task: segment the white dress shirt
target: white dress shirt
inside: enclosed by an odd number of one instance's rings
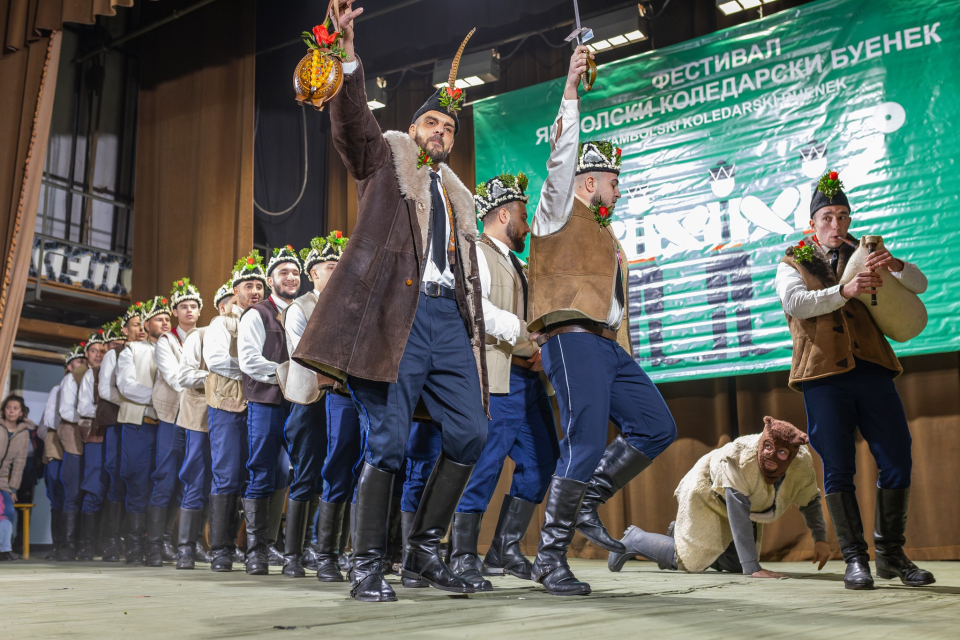
[[[842,286],[838,284],[828,288],[811,291],[807,289],[799,272],[782,261],[777,268],[775,284],[783,309],[789,315],[798,319],[807,319],[830,313],[844,306],[847,301],[840,293]],[[927,290],[927,278],[914,263],[904,262],[904,269],[899,272],[889,272],[911,291],[920,294]]]
[[[44,429],[56,430],[59,422],[59,407],[60,385],[56,385],[51,390],[46,401],[41,423]]]
[[[579,117],[579,100],[562,99],[558,115],[551,129],[550,139],[551,153],[547,163],[547,176],[541,189],[540,199],[531,226],[531,233],[536,236],[550,235],[562,229],[570,218],[574,204],[575,192],[574,184],[578,159],[580,126]],[[620,325],[623,314],[623,307],[617,302],[615,294],[611,291],[611,306],[605,323],[612,329],[616,330]],[[614,282],[614,287],[622,285],[618,282]]]
[[[120,405],[120,399],[116,384],[117,353],[113,349],[109,349],[104,356],[101,363],[98,390],[99,396],[117,405]]]
[[[91,367],[85,373],[82,379],[79,387],[77,407],[77,412],[80,418],[92,418],[95,416],[96,408],[94,391],[95,379],[94,371]]]
[[[148,340],[143,340],[141,346],[138,342],[130,343],[119,353],[117,368],[117,386],[120,393],[133,403],[146,406],[144,416],[157,420],[157,415],[152,406],[152,395],[153,387],[140,384],[136,378],[136,371],[134,363],[134,349],[139,350],[155,348],[155,344],[151,344]],[[152,356],[153,352],[145,352]]]
[[[308,320],[302,308],[299,304],[291,304],[286,310],[284,316],[284,327],[287,341],[288,353],[292,354],[296,349],[305,330]],[[319,294],[315,289],[309,292],[319,300]]]
[[[158,373],[172,390],[179,394],[183,389],[179,383],[180,360],[182,356],[182,342],[186,335],[177,326],[175,335],[171,334],[162,335],[158,340],[155,346],[155,355]]]
[[[266,336],[266,330],[259,312],[251,311],[243,315],[239,324],[237,345],[240,370],[253,379],[263,383],[278,385],[276,377],[276,369],[279,364],[270,360],[263,356],[263,347]],[[277,296],[271,294],[270,298],[281,313],[289,304]]]
[[[225,316],[217,316],[212,320],[205,333],[202,342],[202,352],[208,371],[224,377],[236,380],[242,379],[238,358],[231,356],[229,352],[231,337],[224,322]],[[242,310],[235,304],[228,315],[239,320]]]
[[[486,334],[515,346],[521,330],[521,320],[517,315],[497,307],[489,300],[491,281],[490,269],[486,259],[484,251],[478,248],[476,252],[478,263],[482,297],[482,307]],[[503,254],[509,256],[510,250],[503,242],[488,235],[487,237],[496,245]]]
[[[204,330],[194,330],[184,341],[177,381],[181,388],[187,388],[199,390],[203,388],[208,372],[200,368],[202,352]]]
[[[66,422],[77,423],[78,419],[77,413],[78,387],[72,373],[68,372],[61,381],[60,388],[59,411],[59,417]]]

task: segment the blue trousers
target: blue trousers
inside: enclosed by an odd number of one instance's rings
[[[117,424],[106,428],[105,444],[105,459],[104,464],[108,477],[107,500],[113,502],[125,502],[126,492],[126,486],[120,474],[120,470],[122,442],[122,425]]]
[[[81,488],[84,494],[82,505],[82,511],[86,513],[95,513],[99,511],[106,495],[109,477],[105,468],[105,453],[106,447],[105,443],[86,443],[84,447],[84,467]]]
[[[568,333],[551,337],[540,351],[544,369],[556,393],[564,436],[560,444],[560,455],[555,472],[556,476],[587,482],[592,476],[603,455],[607,443],[608,421],[614,423],[628,443],[651,459],[655,458],[675,440],[677,435],[676,425],[664,400],[646,373],[616,342],[588,333]]]
[[[247,411],[236,413],[208,407],[208,421],[212,476],[212,494],[242,495],[247,478],[246,463],[248,456],[247,421]]]
[[[130,513],[140,514],[146,511],[152,493],[153,485],[151,478],[155,467],[157,425],[145,423],[139,425],[123,424],[121,448],[121,475],[126,484],[126,510]]]
[[[855,492],[854,477],[856,473],[856,446],[855,433],[858,428],[867,443],[879,469],[878,486],[885,489],[903,489],[910,486],[912,465],[911,450],[912,440],[901,400],[893,381],[893,372],[875,364],[857,359],[854,369],[844,373],[802,383],[804,398],[808,420],[808,432],[810,443],[823,461],[825,493]]]
[[[442,435],[440,430],[432,424],[413,422],[406,448],[406,470],[405,479],[403,483],[401,501],[401,511],[416,512],[420,503],[426,483],[442,451]]]
[[[178,502],[182,488],[178,476],[184,458],[185,446],[185,429],[172,424],[161,421],[157,428],[156,453],[155,469],[151,476],[153,488],[149,506],[159,508],[165,508],[170,505]]]
[[[434,421],[443,425],[443,452],[455,463],[473,465],[479,457],[486,439],[487,420],[483,407],[480,383],[470,341],[455,301],[421,295],[407,342],[399,366],[397,383],[379,382],[352,377],[348,378],[348,385],[360,414],[360,421],[366,440],[366,461],[382,471],[397,472],[403,464],[405,450],[411,427],[411,419],[418,399],[422,397]]]
[[[80,511],[82,507],[83,495],[81,488],[83,477],[83,468],[84,464],[83,457],[64,452],[60,467],[59,481],[62,487],[64,499],[63,511]]]
[[[344,503],[351,500],[357,481],[358,467],[363,455],[360,422],[356,406],[350,398],[328,392],[326,398],[327,450],[321,473],[322,477],[321,499],[325,502],[334,503]]]
[[[285,424],[283,434],[286,445],[293,467],[293,476],[290,486],[289,499],[303,502],[312,500],[315,494],[319,493],[322,484],[321,472],[327,452],[327,416],[325,398],[309,405],[291,403],[290,411]]]
[[[185,429],[185,454],[179,472],[179,478],[183,483],[184,488],[181,507],[190,510],[202,510],[211,491],[212,474],[211,467],[212,463],[209,433]]]
[[[549,487],[559,453],[556,428],[548,395],[538,373],[512,364],[510,379],[510,393],[491,395],[490,400],[491,421],[489,425],[487,442],[456,510],[462,513],[482,513],[486,511],[497,485],[506,456],[510,456],[515,465],[510,495],[528,502],[539,504],[544,498]]]
[[[249,475],[249,482],[243,497],[250,499],[258,499],[269,498],[275,490],[286,488],[289,482],[289,458],[285,450],[284,427],[289,411],[289,404],[285,401],[280,406],[254,402],[248,402],[248,454],[246,465]]]
[[[51,506],[51,510],[58,511],[63,511],[64,507],[64,497],[63,488],[59,480],[61,464],[61,460],[51,460],[45,465],[44,476],[45,492]]]

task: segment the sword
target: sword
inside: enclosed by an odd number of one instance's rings
[[[581,26],[577,0],[573,0],[574,6],[576,29],[564,39],[568,42],[576,38],[579,46],[593,38],[595,36],[590,28]],[[592,88],[597,76],[597,69],[596,64],[588,53],[587,58],[588,69],[581,74],[581,80],[585,91],[589,92]]]

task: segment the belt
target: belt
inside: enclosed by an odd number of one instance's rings
[[[511,360],[512,364],[520,367],[526,369],[530,369],[532,365],[527,359],[517,356],[512,356]]]
[[[144,416],[142,420],[145,424],[155,425],[159,425],[159,420],[145,416]]]
[[[456,300],[456,295],[454,289],[442,286],[434,282],[421,282],[420,292],[430,297],[437,298],[441,297],[453,300]]]
[[[543,346],[551,337],[562,334],[571,333],[589,333],[613,341],[617,341],[617,333],[611,330],[607,325],[585,320],[575,320],[547,326],[540,332],[536,339],[538,346]]]

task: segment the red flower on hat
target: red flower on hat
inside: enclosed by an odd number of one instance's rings
[[[459,99],[462,93],[462,89],[454,86],[451,90],[448,86],[447,91],[451,98],[455,99]]]
[[[102,335],[103,333],[104,335],[104,330],[99,328],[98,333]]]
[[[184,286],[184,282],[181,280],[177,282],[177,286],[182,287]]]
[[[79,344],[80,347],[84,347],[86,346],[86,342],[85,341],[81,341]]]
[[[342,237],[342,232],[338,230],[334,232],[335,234],[335,238],[337,239],[341,239]]]
[[[621,157],[622,149],[620,148],[616,148],[615,153],[616,153],[616,157],[619,158]]]
[[[143,306],[141,301],[137,301],[139,302],[136,302],[136,306],[139,307]]]
[[[804,247],[805,245],[805,241],[800,239],[798,247]]]
[[[290,244],[286,245],[286,249],[291,252],[293,251],[293,248]]]
[[[829,178],[832,180],[836,180],[840,177],[839,176],[838,172],[834,171],[829,173]]]
[[[247,263],[248,265],[252,265],[255,263],[255,259],[252,257],[248,257],[247,259]]]
[[[319,45],[330,45],[336,40],[339,34],[336,31],[331,34],[324,25],[318,25],[313,28],[313,33]]]
[[[164,305],[166,305],[168,302],[166,298],[161,298],[161,303]]]

